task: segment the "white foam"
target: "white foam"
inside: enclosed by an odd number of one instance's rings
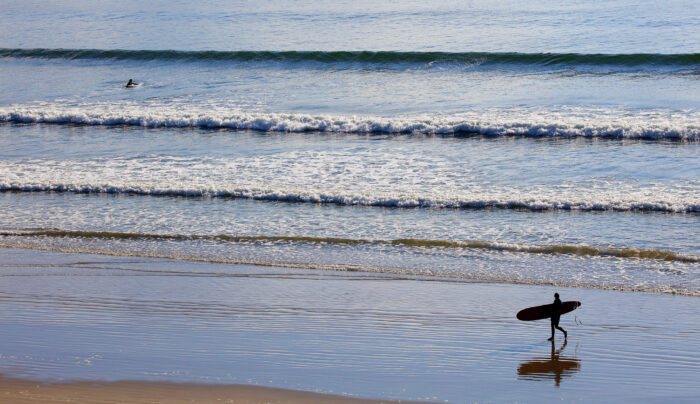
[[[130,102],[77,103],[40,103],[0,107],[0,121],[30,123],[67,123],[91,125],[132,125],[146,127],[177,127],[222,128],[291,132],[320,131],[350,133],[380,133],[399,134],[403,133],[444,134],[471,133],[487,135],[516,135],[542,137],[553,136],[700,140],[700,113],[696,111],[675,111],[663,110],[641,111],[579,107],[560,107],[545,109],[522,108],[502,109],[484,109],[447,115],[441,114],[386,117],[372,116],[318,115],[242,111],[212,103],[189,103],[148,101]]]
[[[296,202],[413,208],[418,207],[461,208],[521,208],[535,210],[557,209],[591,211],[611,210],[622,211],[642,210],[685,213],[700,212],[700,195],[697,182],[643,183],[621,180],[580,180],[554,184],[493,184],[480,178],[481,172],[467,170],[460,162],[436,160],[426,161],[410,156],[397,160],[394,155],[369,152],[328,150],[324,151],[290,151],[278,154],[273,159],[266,156],[250,156],[234,158],[186,158],[155,156],[85,160],[48,160],[0,161],[0,191],[100,193],[180,196],[185,197],[227,197]]]

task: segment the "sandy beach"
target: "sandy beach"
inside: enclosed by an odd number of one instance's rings
[[[348,272],[321,271],[50,252],[3,248],[0,287],[2,338],[0,342],[0,367],[3,402],[130,402],[335,402],[353,399],[452,402],[640,402],[693,402],[700,394],[697,377],[700,366],[700,300],[687,296],[566,288]],[[550,326],[546,321],[520,322],[514,316],[520,308],[549,302],[555,290],[566,300],[581,300],[582,308],[562,317],[562,325],[570,334],[565,342],[560,333],[553,344],[547,341]]]
[[[297,404],[314,404],[337,403],[356,404],[407,403],[407,401],[373,400],[360,399],[265,387],[238,385],[205,385],[199,384],[152,382],[111,382],[107,383],[85,382],[63,383],[41,383],[25,380],[0,378],[0,399],[6,404],[33,403],[63,403],[67,402],[88,403],[213,403],[229,403],[252,404],[262,403]]]

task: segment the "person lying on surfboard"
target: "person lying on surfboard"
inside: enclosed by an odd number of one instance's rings
[[[130,79],[128,83],[127,83],[125,87],[128,88],[134,87],[138,84],[134,82],[133,79]]]
[[[548,340],[553,342],[555,334],[555,328],[563,332],[565,339],[567,338],[567,333],[564,329],[559,326],[559,322],[561,313],[562,303],[559,297],[559,293],[554,294],[555,299],[552,305],[552,313],[550,318],[551,320],[551,326],[552,336]]]

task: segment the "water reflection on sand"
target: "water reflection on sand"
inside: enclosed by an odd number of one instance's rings
[[[700,393],[696,378],[700,371],[698,342],[700,315],[697,297],[562,288],[384,274],[241,265],[0,248],[0,374],[36,381],[101,383],[130,380],[166,383],[244,384],[386,399],[443,402],[618,402],[633,403],[652,401],[695,402]],[[558,338],[554,347],[544,341],[549,335],[549,322],[520,322],[513,315],[526,304],[552,295],[554,291],[583,302],[582,323],[563,315],[562,323],[569,333],[569,347]],[[578,371],[585,360],[586,372]]]
[[[560,349],[555,349],[555,341],[551,342],[551,353],[549,357],[537,357],[522,363],[518,368],[518,378],[525,380],[554,380],[557,387],[559,386],[563,378],[571,377],[580,370],[581,365],[579,359],[572,357],[563,356],[561,353],[567,345],[567,341],[565,340]]]

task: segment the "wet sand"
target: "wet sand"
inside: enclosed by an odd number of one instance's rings
[[[74,402],[172,402],[176,399],[206,402],[229,399],[233,402],[336,402],[339,398],[449,402],[694,402],[700,395],[700,301],[697,297],[419,277],[277,268],[10,249],[0,249],[0,365],[2,402],[51,402],[70,399]],[[545,321],[519,322],[514,315],[524,307],[548,303],[556,290],[564,300],[581,300],[583,307],[562,317],[561,325],[570,333],[566,342],[559,333],[553,343],[548,342],[549,324]]]
[[[44,404],[72,402],[77,403],[130,403],[134,404],[149,403],[229,403],[252,404],[263,403],[278,404],[324,404],[329,403],[354,404],[409,403],[405,401],[369,400],[266,387],[239,385],[210,385],[183,383],[125,381],[104,383],[86,382],[62,383],[42,383],[34,381],[0,378],[0,402],[7,404],[33,403]]]

